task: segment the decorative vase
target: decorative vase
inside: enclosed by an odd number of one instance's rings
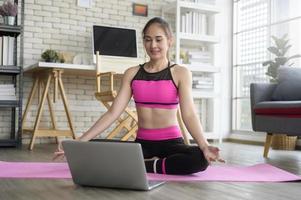
[[[14,25],[15,23],[15,16],[5,16],[3,17],[4,19],[4,24],[9,25]]]

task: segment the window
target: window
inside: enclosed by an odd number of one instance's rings
[[[289,42],[292,46],[288,53],[293,55],[296,54],[301,53],[301,39],[298,38],[301,32],[301,16],[300,12],[301,4],[301,0],[289,0],[285,1],[281,0],[238,0],[233,3],[234,16],[233,17],[233,72],[232,117],[232,130],[244,130],[248,131],[252,130],[251,125],[250,100],[249,87],[251,82],[268,82],[268,77],[264,75],[267,69],[262,66],[262,62],[271,59],[271,55],[268,53],[267,49],[271,44],[270,36],[273,35],[280,37],[285,34],[288,34]],[[293,60],[295,66],[300,66],[300,60]]]

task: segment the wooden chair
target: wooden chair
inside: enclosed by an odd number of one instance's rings
[[[114,82],[121,81],[123,74],[118,74],[114,72],[101,72],[101,61],[100,56],[98,50],[96,53],[96,83],[97,93],[96,91],[95,96],[108,110],[117,95],[117,92],[114,87]],[[112,139],[118,135],[124,128],[125,134],[121,138],[121,140],[125,141],[136,137],[136,132],[138,128],[137,122],[138,122],[137,116],[135,111],[132,111],[128,106],[124,112],[122,117],[119,118],[115,127],[106,137],[106,139]],[[190,144],[189,138],[188,138],[184,123],[181,117],[180,110],[178,110],[177,115],[179,125],[184,138],[185,144]],[[104,79],[109,83],[105,85],[100,81]],[[105,86],[107,87],[100,87]]]
[[[96,52],[96,83],[97,93],[96,91],[95,96],[108,110],[117,95],[117,91],[114,87],[114,82],[121,81],[123,74],[118,74],[114,72],[101,72],[101,62],[99,52]],[[120,139],[123,141],[125,141],[136,137],[136,132],[138,128],[137,121],[137,114],[128,107],[127,107],[121,117],[118,118],[115,128],[106,136],[106,139],[112,139],[124,130],[124,135]],[[109,83],[106,85],[101,83],[101,80],[105,80]]]

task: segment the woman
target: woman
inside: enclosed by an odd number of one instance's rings
[[[150,58],[150,61],[141,65],[129,68],[125,72],[121,87],[117,96],[109,110],[86,132],[77,139],[81,141],[88,141],[94,138],[101,133],[107,128],[121,115],[131,99],[132,95],[135,101],[138,117],[138,127],[136,142],[141,143],[147,172],[167,174],[190,174],[205,170],[211,161],[224,161],[219,156],[219,149],[209,145],[207,141],[204,137],[202,127],[195,111],[191,90],[192,77],[190,71],[186,68],[175,64],[171,65],[168,59],[168,51],[172,44],[172,34],[168,23],[160,18],[156,17],[147,22],[143,30],[143,43],[146,51]],[[194,139],[198,146],[191,146],[185,145],[179,128],[177,124],[177,110],[179,104],[182,112],[182,117],[187,129]],[[59,156],[64,154],[59,144],[59,151],[55,154]]]

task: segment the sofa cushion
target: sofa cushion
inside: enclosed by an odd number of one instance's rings
[[[258,115],[269,115],[285,117],[301,118],[301,101],[266,101],[258,103],[254,107],[254,112]]]
[[[278,68],[278,83],[274,91],[272,96],[272,100],[277,101],[288,101],[301,100],[301,68],[284,66]]]

